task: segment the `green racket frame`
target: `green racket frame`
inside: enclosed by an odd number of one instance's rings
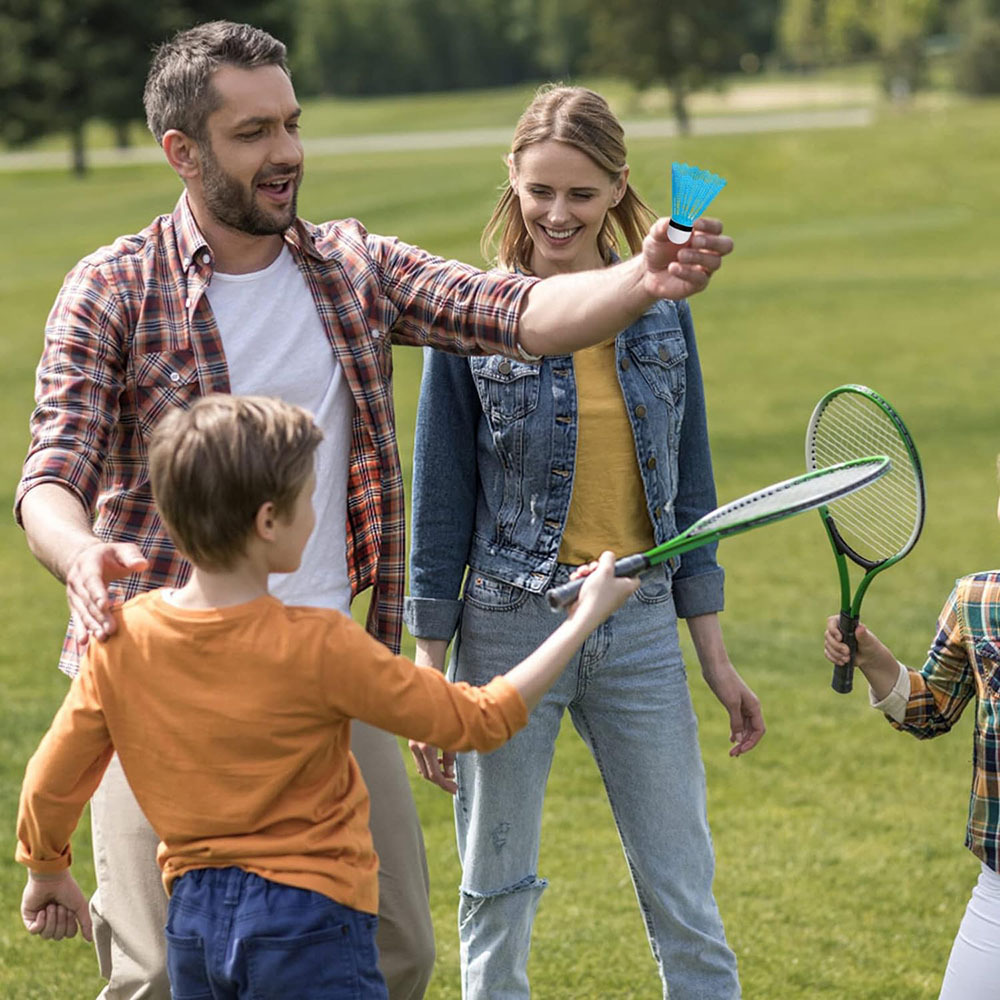
[[[817,470],[774,484],[740,498],[709,512],[677,536],[649,550],[619,559],[615,565],[615,576],[633,576],[672,557],[732,535],[753,529],[817,507],[858,490],[885,475],[890,470],[890,460],[885,455],[857,456],[850,461]],[[584,581],[578,578],[546,592],[552,611],[558,611],[574,601]]]
[[[887,400],[869,387],[857,384],[844,384],[825,394],[814,409],[806,433],[806,465],[811,469],[831,459],[829,454],[817,456],[817,435],[822,426],[823,415],[834,400],[847,393],[863,397],[879,409],[899,439],[903,450],[904,461],[897,455],[892,457],[896,476],[906,476],[904,464],[907,458],[913,471],[916,488],[913,526],[908,537],[894,554],[878,559],[867,558],[851,547],[838,530],[835,517],[825,503],[818,508],[835,556],[841,592],[840,631],[850,651],[849,663],[834,666],[831,685],[835,692],[847,694],[853,689],[853,675],[857,649],[856,631],[862,602],[867,591],[876,576],[899,561],[912,550],[921,533],[926,505],[926,498],[921,462],[911,435],[897,412]],[[848,558],[866,571],[852,598]],[[872,442],[870,438],[857,446],[862,450]],[[856,456],[845,453],[836,458],[846,460]]]

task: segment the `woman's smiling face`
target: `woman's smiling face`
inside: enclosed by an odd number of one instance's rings
[[[598,245],[598,237],[608,212],[621,198],[627,182],[628,168],[616,180],[578,148],[556,140],[547,140],[526,147],[510,160],[510,183],[518,198],[523,219],[533,244],[532,271],[542,277],[558,273],[604,267]]]

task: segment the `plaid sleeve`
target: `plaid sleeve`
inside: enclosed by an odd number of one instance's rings
[[[89,511],[94,511],[110,439],[117,419],[118,401],[124,381],[121,345],[125,323],[121,301],[98,267],[83,261],[67,276],[47,321],[43,353],[36,372],[35,408],[30,421],[31,439],[15,499],[15,515],[20,523],[20,504],[28,491],[43,482],[56,482],[74,492]]]
[[[381,325],[392,332],[394,341],[417,346],[430,346],[461,354],[518,354],[517,339],[523,300],[528,290],[539,279],[493,271],[486,272],[456,261],[443,259],[394,239],[368,234],[367,241],[369,252],[376,263],[381,293],[379,307]]]
[[[963,640],[960,586],[955,586],[938,619],[938,629],[923,667],[919,672],[910,670],[911,691],[903,723],[892,722],[894,727],[911,733],[921,739],[930,738],[949,731],[961,715],[968,702],[976,696],[975,672]]]

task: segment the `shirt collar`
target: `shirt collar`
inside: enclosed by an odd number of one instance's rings
[[[181,195],[173,213],[173,220],[178,251],[183,269],[186,273],[203,265],[211,265],[212,259],[211,249],[196,222],[185,190]]]
[[[211,248],[197,224],[185,189],[181,194],[173,214],[173,218],[178,250],[185,273],[207,267],[210,271],[213,260]],[[284,241],[295,249],[321,261],[326,259],[324,255],[316,246],[318,231],[304,220],[297,218],[284,234]]]
[[[320,234],[316,227],[297,217],[294,222],[284,234],[285,242],[301,252],[305,253],[319,261],[326,261],[329,255],[324,255],[317,246],[316,242]]]

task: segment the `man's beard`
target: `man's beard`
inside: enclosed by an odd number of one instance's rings
[[[297,193],[302,174],[301,167],[297,169],[297,175],[292,181],[293,188],[290,202],[284,218],[273,216],[263,210],[255,203],[254,193],[260,181],[266,179],[258,175],[253,181],[248,192],[242,184],[221,168],[209,144],[205,142],[202,146],[202,180],[206,207],[218,221],[231,228],[253,236],[280,235],[290,226],[296,217]],[[282,169],[281,174],[290,172]]]

